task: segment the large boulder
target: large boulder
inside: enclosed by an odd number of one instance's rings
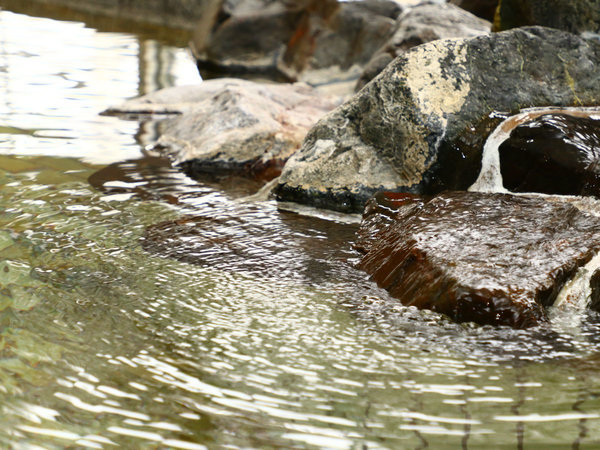
[[[511,131],[509,138],[499,146],[499,156],[501,173],[504,187],[513,192],[540,192],[548,194],[577,195],[592,195],[600,198],[600,109],[596,115],[592,114],[587,117],[579,117],[566,113],[555,113],[545,114],[533,120],[520,124]]]
[[[198,85],[168,88],[129,101],[107,110],[106,114],[133,115],[147,114],[154,115],[176,115],[165,120],[160,124],[161,134],[155,148],[170,157],[175,164],[183,164],[186,171],[192,175],[205,172],[224,172],[245,174],[270,179],[278,175],[283,164],[299,147],[308,130],[322,116],[340,103],[341,98],[327,96],[304,84],[264,84],[236,79],[208,80]]]
[[[440,312],[459,322],[473,321],[481,324],[504,325],[519,328],[534,326],[548,320],[545,308],[553,305],[566,282],[600,251],[600,218],[581,211],[569,203],[495,193],[448,192],[432,198],[403,194],[380,194],[368,202],[356,247],[365,254],[358,266],[367,272],[378,285],[386,289],[403,304]],[[600,300],[600,289],[593,289],[591,303],[596,306]],[[596,276],[591,282],[594,288],[599,284]]]
[[[204,78],[227,75],[262,77],[283,81],[308,81],[314,84],[325,83],[337,78],[357,78],[361,68],[378,48],[392,35],[395,29],[395,19],[402,9],[398,4],[390,0],[378,0],[339,2],[335,0],[306,0],[302,1],[263,0],[253,1],[222,2],[208,11],[192,42],[192,46],[199,70]]]
[[[488,135],[502,119],[495,111],[510,113],[526,107],[553,105],[561,106],[594,105],[600,103],[600,45],[567,32],[541,27],[529,27],[467,39],[439,40],[416,47],[399,56],[377,77],[351,99],[324,117],[311,129],[301,148],[287,163],[276,187],[276,198],[343,211],[360,211],[369,197],[380,190],[433,194],[446,190],[465,190],[474,182],[481,168],[482,146]]]
[[[538,25],[560,29],[575,33],[591,32],[600,33],[600,3],[596,0],[500,0],[496,19],[494,23],[496,32],[522,26]]]
[[[372,57],[366,66],[357,83],[356,90],[360,89],[383,70],[395,57],[413,47],[439,39],[458,37],[471,37],[491,33],[491,23],[476,16],[452,4],[422,3],[406,11],[397,19],[398,27],[393,36]]]

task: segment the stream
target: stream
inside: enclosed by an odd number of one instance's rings
[[[0,10],[0,447],[20,449],[103,448],[193,449],[208,448],[508,448],[589,447],[600,443],[600,316],[593,312],[554,314],[551,326],[522,330],[454,323],[434,313],[401,306],[354,267],[358,256],[351,248],[358,217],[303,210],[246,198],[261,186],[232,176],[195,181],[145,151],[156,137],[156,125],[99,115],[106,107],[163,87],[201,82],[186,49],[143,33],[93,30],[80,22],[52,20]],[[174,231],[181,239],[168,241]]]

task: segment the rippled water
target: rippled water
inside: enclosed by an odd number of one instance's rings
[[[0,446],[16,448],[198,448],[207,447],[446,448],[582,446],[592,447],[600,442],[599,317],[592,313],[575,322],[558,317],[550,327],[520,331],[454,324],[434,314],[401,307],[355,270],[351,241],[356,225],[336,215],[327,220],[298,215],[269,202],[244,201],[258,186],[235,179],[218,179],[197,183],[152,157],[142,158],[142,147],[153,139],[152,126],[97,115],[105,107],[153,88],[191,81],[196,75],[183,51],[127,34],[97,32],[77,23],[58,22],[1,11],[0,20],[0,320]]]

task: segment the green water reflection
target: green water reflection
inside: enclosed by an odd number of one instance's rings
[[[595,447],[600,441],[600,402],[598,344],[600,340],[600,321],[592,312],[576,326],[516,331],[453,324],[434,314],[401,307],[353,269],[350,243],[328,239],[328,225],[321,221],[296,227],[293,217],[267,202],[252,206],[260,215],[243,216],[250,208],[239,202],[239,187],[230,190],[215,183],[197,186],[194,202],[182,206],[161,200],[161,195],[116,195],[94,190],[87,179],[111,161],[141,156],[137,123],[97,117],[102,105],[135,95],[140,89],[139,72],[112,72],[97,85],[78,68],[78,60],[59,58],[43,79],[39,93],[52,88],[67,97],[64,112],[51,101],[32,105],[25,80],[0,110],[0,264],[0,446],[8,448],[238,448],[483,448]],[[268,222],[270,233],[287,236],[302,233],[307,251],[296,245],[293,255],[309,268],[314,248],[330,246],[325,272],[301,277],[285,276],[274,257],[266,261],[263,276],[228,268],[227,260],[214,265],[196,265],[145,252],[141,246],[148,226],[180,218],[184,213],[223,218],[243,245]],[[100,33],[72,23],[64,25],[71,32],[82,30],[101,56],[98,70],[126,61],[126,67],[141,67],[130,47],[136,36]],[[60,23],[2,13],[0,19],[28,25],[33,34],[41,20],[44,29],[60,30]],[[13,34],[5,57],[14,68],[33,55],[19,54]],[[12,133],[16,130],[63,130],[64,137]],[[64,81],[57,73],[77,73],[86,87]],[[237,211],[237,222],[226,219]],[[111,61],[110,48],[119,54]]]

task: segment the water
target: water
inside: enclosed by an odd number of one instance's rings
[[[234,179],[215,179],[197,183],[156,160],[141,157],[143,148],[153,140],[153,124],[122,121],[97,114],[110,105],[157,87],[189,82],[197,77],[184,51],[129,34],[97,32],[78,24],[24,16],[1,11],[0,22],[0,286],[0,446],[7,448],[321,448],[505,448],[592,447],[600,442],[599,316],[589,313],[573,326],[540,328],[523,331],[454,324],[435,314],[400,306],[352,267],[356,257],[350,246],[355,224],[336,215],[326,220],[297,215],[269,203],[243,200],[259,186]],[[155,236],[178,225],[185,231],[167,248],[149,246]],[[211,238],[216,253],[204,253]]]

